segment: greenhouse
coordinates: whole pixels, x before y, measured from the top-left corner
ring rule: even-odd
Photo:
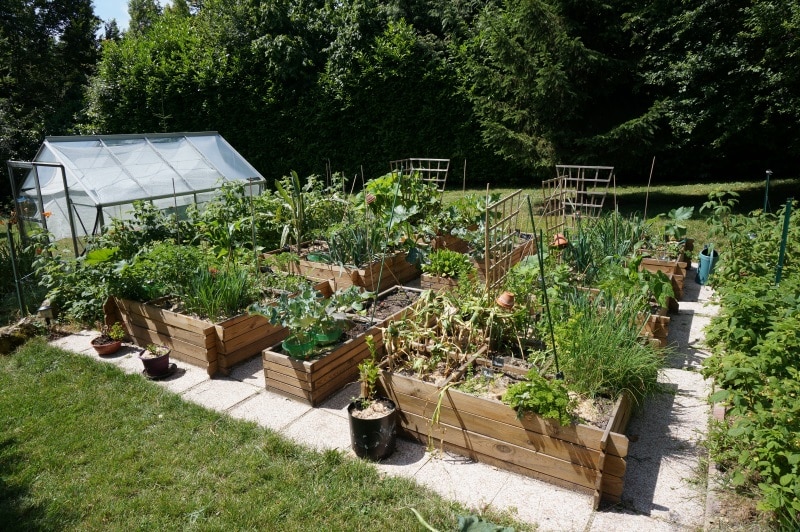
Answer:
[[[82,237],[99,233],[112,218],[125,218],[135,200],[150,200],[159,208],[180,210],[190,204],[204,203],[225,181],[248,181],[253,187],[252,194],[259,194],[265,181],[262,175],[239,154],[222,136],[215,132],[133,135],[114,135],[47,137],[32,162],[8,161],[9,174],[21,228],[35,224],[50,232],[57,239],[71,238],[76,254]]]

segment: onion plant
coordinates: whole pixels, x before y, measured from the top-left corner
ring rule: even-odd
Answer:
[[[635,298],[617,300],[599,295],[593,296],[585,292],[577,292],[568,304],[554,306],[555,334],[561,368],[569,388],[592,397],[597,396],[615,397],[624,392],[628,392],[636,404],[641,405],[643,399],[659,390],[658,373],[663,366],[664,355],[661,349],[641,340],[640,334],[649,314],[642,312],[641,302]]]
[[[187,311],[215,321],[228,317],[232,317],[242,312],[244,308],[255,300],[257,296],[254,291],[249,273],[246,269],[233,267],[220,270],[212,268],[203,268],[198,271],[180,295]]]

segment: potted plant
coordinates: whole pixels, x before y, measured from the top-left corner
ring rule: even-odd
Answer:
[[[144,372],[147,377],[152,378],[160,378],[168,375],[174,370],[175,366],[169,362],[170,347],[163,345],[149,344],[141,352],[139,356],[144,366]]]
[[[119,350],[126,333],[120,322],[116,321],[111,326],[103,325],[100,329],[100,335],[91,340],[91,344],[97,353],[102,356],[112,354]]]
[[[367,336],[366,340],[371,356],[360,363],[358,367],[361,386],[360,396],[352,401],[348,407],[348,415],[352,448],[358,457],[373,460],[383,460],[393,453],[396,441],[396,404],[388,398],[376,396],[376,385],[381,371],[375,361],[376,355],[375,341],[372,336]]]

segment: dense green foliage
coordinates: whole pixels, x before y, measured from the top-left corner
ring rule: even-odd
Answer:
[[[726,421],[715,426],[710,435],[712,458],[728,469],[733,485],[740,489],[759,491],[760,509],[772,511],[781,529],[796,529],[800,523],[800,390],[797,367],[800,361],[800,277],[798,239],[800,224],[795,212],[789,227],[789,239],[781,281],[776,285],[776,272],[783,215],[757,214],[751,217],[733,216],[728,220],[730,248],[723,251],[714,280],[720,299],[721,311],[713,320],[707,332],[707,341],[714,351],[704,364],[703,375],[713,378],[719,390],[711,399],[730,406]]]
[[[122,35],[110,20],[99,48],[93,35],[98,25],[88,1],[39,3],[33,0],[4,2],[0,19],[0,114],[3,131],[0,158],[30,158],[45,133],[112,133],[218,130],[270,180],[294,170],[303,175],[341,170],[347,177],[381,175],[390,160],[411,157],[449,157],[459,170],[466,159],[469,182],[550,175],[556,162],[615,165],[621,179],[642,178],[656,155],[661,176],[760,175],[765,167],[784,174],[800,150],[800,97],[796,88],[800,75],[796,63],[800,9],[792,2],[713,0],[602,3],[547,0],[464,2],[437,0],[374,2],[204,0],[162,6],[155,0],[131,0],[131,28]]]
[[[93,13],[91,0],[54,0],[46,2],[35,0],[5,0],[0,6],[0,160],[4,167],[7,159],[31,159],[44,136],[74,132],[83,104],[83,91],[99,57],[95,34],[100,22]],[[4,200],[10,190],[9,181],[5,175],[0,181],[0,199]]]

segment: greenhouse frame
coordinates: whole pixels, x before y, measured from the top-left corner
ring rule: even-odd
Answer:
[[[7,161],[18,222],[23,239],[33,223],[51,234],[57,240],[71,238],[75,255],[79,255],[79,242],[86,236],[99,234],[112,218],[124,219],[128,216],[135,201],[151,201],[159,209],[173,209],[177,212],[189,205],[205,203],[225,182],[244,181],[250,185],[250,194],[258,195],[265,186],[265,178],[216,132],[179,133],[135,134],[47,137],[32,162]]]

